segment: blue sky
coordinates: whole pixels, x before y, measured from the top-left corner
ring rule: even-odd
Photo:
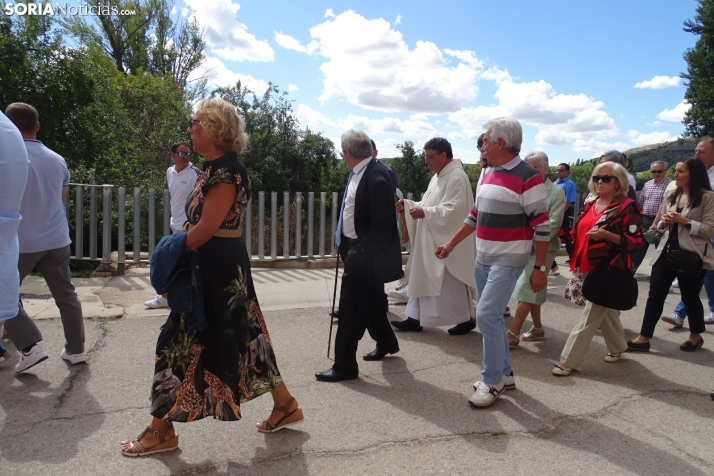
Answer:
[[[503,115],[515,116],[524,126],[523,153],[537,148],[545,151],[554,163],[590,157],[613,148],[621,150],[677,138],[682,132],[684,84],[677,76],[687,68],[682,55],[697,39],[682,30],[683,22],[695,15],[696,0],[657,1],[645,0],[582,2],[569,0],[488,2],[482,1],[308,1],[176,0],[176,15],[195,16],[205,30],[209,59],[199,73],[208,75],[210,85],[231,85],[239,78],[255,92],[262,93],[268,81],[288,91],[300,123],[331,137],[339,148],[339,135],[348,128],[363,128],[376,142],[382,158],[397,155],[396,145],[410,139],[419,147],[432,136],[446,136],[452,143],[456,156],[470,163],[477,160],[475,141],[487,119]]]

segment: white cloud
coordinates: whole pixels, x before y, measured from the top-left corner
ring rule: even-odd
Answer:
[[[336,123],[318,111],[315,110],[304,104],[299,104],[295,113],[295,114],[303,124],[315,130],[321,130],[328,128],[336,127]],[[338,140],[337,144],[339,144]]]
[[[661,132],[641,133],[635,130],[629,130],[627,135],[631,142],[636,145],[641,146],[660,143],[673,140],[677,137],[670,133],[665,131]]]
[[[288,87],[288,91],[291,92],[296,91],[300,88],[296,85],[294,84],[289,84]]]
[[[171,16],[172,15],[176,15],[178,13],[178,9],[174,6],[173,6],[170,11]]]
[[[190,11],[187,7],[183,7],[181,10],[181,16],[183,17],[187,17],[189,15]]]
[[[208,80],[208,84],[213,87],[226,87],[235,86],[236,82],[240,80],[241,84],[258,95],[262,94],[267,90],[269,86],[267,82],[255,78],[251,76],[233,72],[226,67],[220,59],[213,57],[208,57],[205,62],[193,71],[187,80],[191,81],[200,78],[205,75]]]
[[[453,154],[455,159],[460,159],[463,163],[474,164],[480,162],[480,154],[474,145],[473,149],[467,149],[455,147],[453,149]]]
[[[186,6],[192,10],[191,18],[196,18],[204,31],[204,38],[212,53],[228,60],[235,61],[268,62],[274,60],[274,52],[267,41],[259,40],[247,31],[247,26],[236,19],[236,15],[240,7],[239,3],[234,3],[230,0],[185,0]]]
[[[586,140],[575,140],[572,150],[576,152],[581,152],[592,153],[594,157],[601,155],[601,154],[610,150],[625,150],[629,148],[629,144],[622,142],[618,142],[610,143],[593,139]]]
[[[398,14],[394,22],[394,25],[398,25],[401,24],[401,14]]]
[[[647,126],[651,127],[655,127],[662,126],[662,121],[657,120],[652,122],[647,123]]]
[[[684,100],[672,109],[666,109],[661,112],[657,114],[656,119],[671,122],[676,122],[681,123],[684,117],[684,115],[692,106]]]
[[[293,38],[281,37],[282,46],[307,53],[314,52],[328,59],[319,67],[324,76],[324,87],[320,99],[323,103],[334,97],[344,97],[349,103],[370,109],[385,111],[402,111],[428,113],[441,113],[455,111],[476,97],[478,90],[476,79],[481,63],[471,51],[445,50],[446,57],[436,45],[430,42],[418,41],[412,50],[406,43],[401,33],[391,28],[389,22],[381,18],[368,20],[351,9],[337,16],[329,9],[325,15],[328,20],[310,29],[312,42],[305,46]]]
[[[672,87],[678,87],[681,79],[679,76],[654,76],[651,80],[647,80],[636,83],[633,87],[640,89],[662,89]]]
[[[397,135],[405,139],[420,140],[428,139],[437,135],[437,129],[423,117],[419,117],[403,120],[393,117],[386,117],[375,119],[351,114],[344,118],[333,120],[304,104],[299,104],[295,113],[302,123],[313,129],[320,130],[327,128],[336,128],[340,130],[359,129],[371,136],[378,135]]]
[[[516,83],[507,73],[496,68],[492,68],[483,73],[490,79],[494,79],[498,87],[494,97],[498,100],[498,104],[488,106],[466,107],[448,116],[450,121],[459,124],[461,130],[450,133],[449,137],[455,139],[475,139],[483,132],[482,125],[490,119],[501,116],[513,117],[526,124],[538,128],[535,138],[535,145],[564,145],[579,139],[604,139],[614,137],[618,132],[613,119],[602,109],[605,104],[583,94],[569,94],[557,93],[551,85],[543,80],[530,82]]]
[[[308,54],[312,54],[319,45],[315,40],[311,41],[308,45],[304,46],[296,39],[290,36],[276,31],[274,33],[275,37],[275,41],[284,48]]]
[[[335,18],[335,15],[332,9],[330,8],[329,8],[325,11],[324,16],[324,18]]]

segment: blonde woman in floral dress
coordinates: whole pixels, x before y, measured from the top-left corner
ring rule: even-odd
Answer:
[[[151,394],[151,423],[139,437],[121,444],[122,455],[141,456],[178,448],[178,436],[171,422],[190,422],[210,416],[223,421],[232,421],[241,419],[240,404],[270,391],[274,401],[274,408],[269,418],[256,425],[260,432],[274,432],[303,420],[302,411],[288,390],[279,373],[270,337],[257,300],[251,275],[249,258],[241,235],[250,192],[247,170],[237,157],[248,141],[244,122],[230,103],[219,99],[200,101],[187,130],[193,142],[194,150],[206,159],[204,169],[187,201],[188,230],[186,245],[188,251],[199,250],[207,329],[187,334],[183,314],[172,312],[162,329],[157,343],[155,370]]]

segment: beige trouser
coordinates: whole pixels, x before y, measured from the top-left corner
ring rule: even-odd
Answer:
[[[587,301],[581,318],[570,334],[561,355],[560,363],[571,368],[577,368],[582,362],[588,347],[596,331],[600,328],[609,352],[614,353],[621,353],[627,349],[627,342],[624,330],[619,318],[620,311],[595,304]]]

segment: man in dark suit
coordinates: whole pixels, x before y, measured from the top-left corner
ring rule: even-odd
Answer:
[[[341,142],[345,163],[351,172],[343,202],[336,236],[339,253],[344,263],[339,307],[340,311],[340,323],[337,331],[335,345],[335,361],[333,367],[326,371],[316,373],[316,378],[322,381],[335,382],[359,377],[356,353],[359,341],[367,329],[377,344],[375,350],[363,356],[366,361],[381,360],[386,354],[393,354],[399,351],[398,342],[387,318],[379,285],[399,279],[402,274],[400,243],[394,212],[393,188],[387,167],[372,158],[372,147],[369,137],[362,131],[350,130],[342,135]]]

